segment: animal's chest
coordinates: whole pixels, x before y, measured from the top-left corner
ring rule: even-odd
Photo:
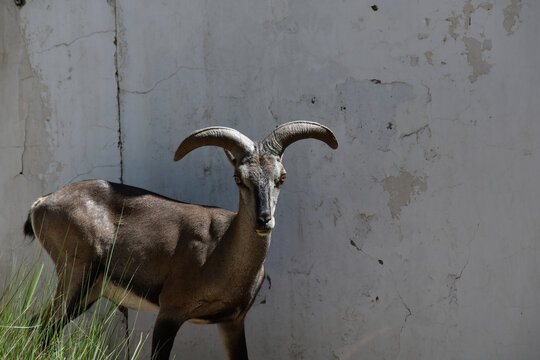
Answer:
[[[217,291],[208,293],[198,298],[195,304],[192,304],[192,318],[189,322],[198,323],[214,323],[227,321],[235,319],[247,312],[254,300],[256,296],[264,278],[264,268],[261,268],[254,280],[248,283],[240,282],[233,282],[225,284]]]

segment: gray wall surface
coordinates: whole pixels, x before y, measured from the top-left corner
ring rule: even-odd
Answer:
[[[334,130],[341,145],[336,152],[316,141],[303,141],[290,147],[283,158],[289,174],[276,211],[276,223],[266,267],[269,276],[247,318],[248,348],[253,359],[537,359],[540,352],[540,254],[537,244],[540,237],[540,120],[540,45],[540,2],[533,0],[422,0],[414,1],[316,0],[179,0],[30,0],[20,9],[9,0],[0,1],[0,255],[0,271],[6,272],[15,258],[31,258],[40,246],[22,239],[21,228],[31,203],[39,196],[77,180],[99,178],[136,185],[184,201],[215,205],[235,210],[238,198],[230,166],[219,148],[198,149],[177,164],[171,159],[180,141],[193,130],[212,125],[231,126],[258,141],[277,125],[297,118],[321,122]],[[193,360],[224,358],[215,326],[185,325],[180,331],[173,351]],[[153,315],[131,313],[131,328],[144,334],[152,330]]]

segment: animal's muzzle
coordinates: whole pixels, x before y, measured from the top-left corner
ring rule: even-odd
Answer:
[[[257,216],[256,223],[256,230],[270,230],[273,228],[273,224],[271,211],[270,204],[270,189],[268,185],[264,186],[260,186],[256,191],[256,212]]]
[[[257,219],[257,229],[262,230],[268,230],[272,228],[271,223],[272,217],[270,213],[270,211],[265,211],[261,213],[260,213]]]

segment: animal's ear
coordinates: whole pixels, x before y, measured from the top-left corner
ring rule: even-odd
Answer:
[[[227,158],[234,168],[235,166],[236,168],[236,159],[232,153],[229,150],[225,149],[224,148],[225,155],[226,153]]]

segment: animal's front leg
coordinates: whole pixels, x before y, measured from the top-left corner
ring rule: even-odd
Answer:
[[[174,341],[176,335],[180,327],[184,321],[172,311],[168,311],[165,309],[161,308],[154,327],[152,341],[152,360],[168,360]]]
[[[244,325],[244,318],[233,321],[218,324],[221,340],[225,348],[225,351],[229,360],[248,360],[247,348],[246,343]]]

